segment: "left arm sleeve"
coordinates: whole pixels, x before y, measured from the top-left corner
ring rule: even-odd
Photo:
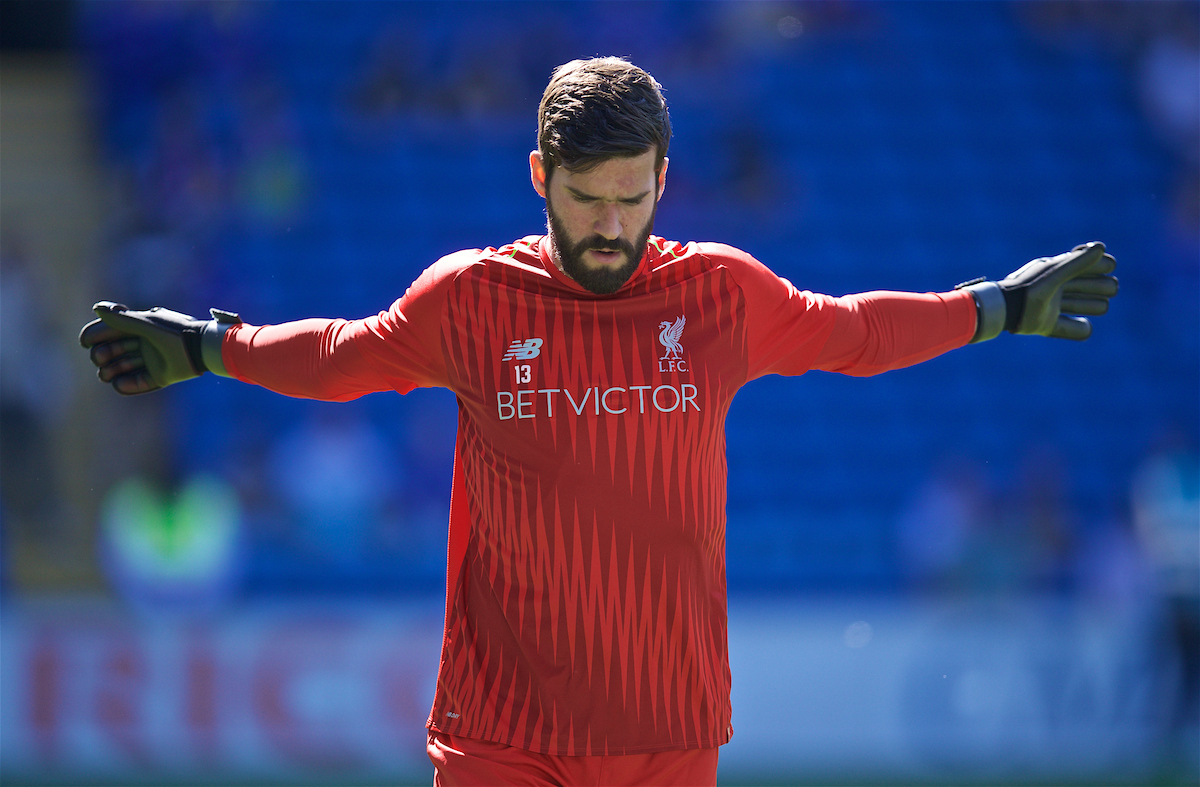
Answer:
[[[769,374],[798,375],[814,369],[858,376],[867,376],[920,363],[968,343],[974,334],[977,316],[974,299],[969,292],[919,293],[880,291],[837,297],[802,291],[742,251],[725,248],[736,281],[744,296],[749,380]]]
[[[833,324],[829,337],[812,363],[811,368],[857,376],[868,376],[920,363],[967,344],[974,334],[977,319],[975,302],[970,293],[958,291],[946,293],[917,293],[877,291],[837,298],[822,297],[831,300]]]

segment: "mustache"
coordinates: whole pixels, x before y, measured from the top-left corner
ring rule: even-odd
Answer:
[[[599,250],[620,251],[632,256],[634,252],[633,245],[628,240],[621,238],[610,240],[598,235],[594,235],[577,242],[572,250],[575,255],[579,255],[588,250]]]

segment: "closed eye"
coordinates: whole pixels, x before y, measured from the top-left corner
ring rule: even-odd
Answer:
[[[573,200],[581,204],[588,204],[600,201],[599,197],[581,192],[569,187],[566,189],[571,196]],[[615,200],[624,206],[636,206],[641,204],[651,192],[647,191],[632,197]]]

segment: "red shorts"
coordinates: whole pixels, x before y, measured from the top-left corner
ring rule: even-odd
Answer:
[[[434,787],[471,787],[511,785],[524,785],[530,787],[558,787],[654,785],[658,787],[711,787],[716,784],[718,749],[710,748],[611,756],[559,756],[542,754],[493,742],[452,736],[439,732],[429,732],[427,750],[435,768]]]

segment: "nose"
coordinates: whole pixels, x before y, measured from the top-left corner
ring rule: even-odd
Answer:
[[[608,205],[601,204],[598,208],[598,212],[594,220],[593,229],[595,233],[609,240],[615,240],[621,236],[623,228],[619,206],[614,204]]]

